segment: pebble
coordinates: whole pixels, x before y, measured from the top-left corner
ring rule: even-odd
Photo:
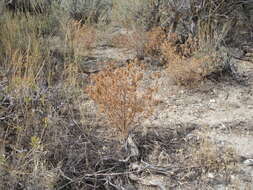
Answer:
[[[215,177],[213,173],[208,173],[207,177],[208,175],[208,179],[209,178],[213,179]]]
[[[243,161],[243,164],[247,166],[253,166],[253,159],[247,159]]]

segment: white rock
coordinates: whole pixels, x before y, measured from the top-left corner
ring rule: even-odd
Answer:
[[[244,161],[243,160],[243,164],[245,164],[247,166],[253,166],[253,159],[248,159]]]
[[[207,177],[210,178],[214,179],[213,178],[215,177],[213,173],[208,173]]]

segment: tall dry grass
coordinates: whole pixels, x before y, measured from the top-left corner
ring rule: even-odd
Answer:
[[[40,78],[45,76],[46,80],[49,73],[43,72],[45,71],[44,67],[48,60],[49,51],[44,45],[43,39],[41,39],[42,31],[42,26],[43,20],[37,21],[38,17],[33,17],[29,16],[27,18],[20,16],[13,17],[6,13],[5,18],[1,23],[0,36],[1,65],[2,69],[6,70],[5,76],[9,82],[9,89],[17,91],[18,89],[35,88]]]
[[[85,126],[77,130],[70,121],[78,121],[77,126],[82,113],[80,103],[84,100],[83,92],[78,83],[80,80],[79,60],[77,59],[81,50],[77,51],[80,43],[84,53],[88,51],[90,42],[88,37],[88,43],[79,36],[83,35],[79,26],[74,25],[70,33],[62,35],[60,29],[56,32],[51,26],[51,17],[46,17],[43,15],[33,15],[18,13],[14,15],[6,13],[0,19],[0,65],[1,69],[0,84],[0,154],[0,189],[20,189],[24,188],[37,189],[53,189],[62,187],[68,183],[59,171],[69,165],[67,162],[61,163],[62,159],[72,159],[73,152],[66,152],[66,146],[70,146],[74,136],[78,136],[87,132]],[[54,47],[49,47],[49,40],[55,37],[56,34],[62,36],[66,44],[69,43],[69,35],[74,37],[70,39],[74,46],[67,45],[66,49],[58,54]],[[60,138],[62,136],[70,138],[64,143]],[[75,50],[73,56],[69,53],[71,48]],[[89,31],[88,35],[94,34]],[[74,184],[73,187],[78,185]]]

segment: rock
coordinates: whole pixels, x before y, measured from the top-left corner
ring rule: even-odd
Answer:
[[[129,184],[125,186],[124,189],[127,190],[137,190],[136,187],[135,187],[131,184]]]
[[[81,65],[80,63],[82,71],[87,74],[91,73],[95,73],[101,71],[104,67],[102,66],[105,66],[101,64],[96,58],[92,57],[89,57],[87,58],[81,62]]]
[[[218,185],[217,185],[213,188],[216,190],[227,190],[227,189],[226,185],[220,184]]]
[[[243,164],[247,166],[253,166],[253,159],[247,159],[243,161]]]
[[[213,173],[208,173],[207,177],[208,175],[208,179],[209,178],[213,179],[215,177]]]

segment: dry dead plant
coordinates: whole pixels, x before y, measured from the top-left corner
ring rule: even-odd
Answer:
[[[194,147],[192,151],[192,159],[193,163],[192,164],[197,166],[197,167],[201,168],[203,173],[212,172],[222,172],[220,171],[228,172],[236,169],[236,167],[237,157],[234,149],[230,147],[219,147],[211,140],[206,136],[204,135],[201,139],[199,146]]]
[[[27,56],[23,55],[19,52],[21,51],[16,51],[12,56],[10,63],[12,70],[12,72],[9,77],[9,90],[15,90],[16,93],[18,93],[20,89],[21,91],[24,89],[34,88],[36,85],[36,80],[39,70],[40,69],[36,67],[39,66],[35,64],[37,63],[32,62],[37,60],[31,60],[37,57],[29,56],[28,54]]]
[[[81,56],[87,56],[91,48],[94,47],[97,37],[95,28],[91,26],[83,25],[80,21],[70,20],[65,23],[62,23],[62,27],[65,34],[65,40],[66,48],[69,48],[70,52],[74,57]]]
[[[41,49],[42,45],[41,47],[40,41],[34,36],[32,35],[29,37],[30,41],[24,51],[20,48],[18,48],[11,51],[13,52],[8,52],[9,54],[9,59],[10,57],[8,64],[9,72],[7,78],[8,76],[9,82],[9,90],[15,90],[16,94],[20,89],[21,91],[24,89],[35,88],[37,84],[37,82],[42,73],[45,64],[45,60],[43,60],[44,56]]]
[[[65,64],[64,71],[63,70],[64,83],[65,87],[78,87],[79,83],[78,77],[80,72],[78,64],[74,63],[76,62],[70,62],[72,63]]]
[[[143,71],[137,66],[134,61],[126,66],[114,69],[112,66],[91,77],[92,83],[87,89],[86,91],[91,98],[99,105],[100,112],[105,114],[111,126],[119,132],[119,138],[127,137],[130,132],[134,129],[139,122],[140,118],[146,117],[152,114],[152,97],[154,90],[150,88],[144,93],[138,93],[139,84],[143,76]]]
[[[193,54],[199,50],[199,40],[191,35],[189,35],[189,37],[185,40],[181,38],[184,38],[176,33],[169,33],[167,37],[161,45],[162,52],[168,60],[169,59],[175,59],[175,56],[183,58],[185,58],[193,56]]]
[[[204,55],[201,57],[194,57],[181,59],[179,58],[172,61],[168,64],[167,70],[178,85],[188,86],[191,87],[197,84],[202,81],[205,77],[213,71],[215,71],[215,67],[210,67],[209,63],[211,63],[216,59],[213,57],[208,55]]]
[[[147,32],[147,41],[145,45],[145,53],[148,55],[154,56],[158,56],[161,55],[161,46],[164,41],[165,41],[166,37],[167,36],[165,31],[160,27],[156,27],[152,29],[150,30],[152,31]]]
[[[130,38],[129,34],[121,34],[114,36],[111,41],[112,45],[116,47],[123,48],[131,49],[135,47],[134,46],[133,42],[131,42],[131,38]]]
[[[125,48],[128,50],[133,50],[136,52],[137,56],[143,56],[145,52],[144,51],[146,40],[147,42],[146,32],[145,32],[141,30],[136,30],[134,31],[128,32],[124,34],[115,35],[112,39],[111,42],[113,46],[121,48]]]
[[[95,44],[97,39],[97,36],[95,28],[91,26],[83,25],[80,21],[70,20],[66,21],[68,22],[62,22],[62,26],[63,30],[65,33],[65,42],[66,54],[63,75],[63,79],[66,87],[77,87],[80,81],[80,80],[77,79],[80,77],[80,60],[84,57],[88,55]]]
[[[0,65],[2,69],[6,71],[4,74],[9,83],[8,89],[16,94],[16,95],[25,90],[33,89],[45,81],[49,82],[49,77],[52,73],[52,71],[46,68],[50,67],[49,56],[49,48],[45,46],[45,41],[41,38],[45,20],[38,21],[38,17],[27,16],[27,18],[24,18],[20,15],[11,17],[11,16],[7,14],[3,16],[4,20],[1,20],[0,35],[0,53],[1,51],[0,60]]]
[[[176,33],[171,33],[161,46],[161,51],[163,56],[167,62],[167,70],[177,84],[187,86],[191,86],[197,84],[201,81],[208,75],[218,69],[218,65],[223,61],[219,59],[217,52],[211,49],[207,52],[199,49],[199,43],[197,39],[190,36],[188,38],[184,43]]]

